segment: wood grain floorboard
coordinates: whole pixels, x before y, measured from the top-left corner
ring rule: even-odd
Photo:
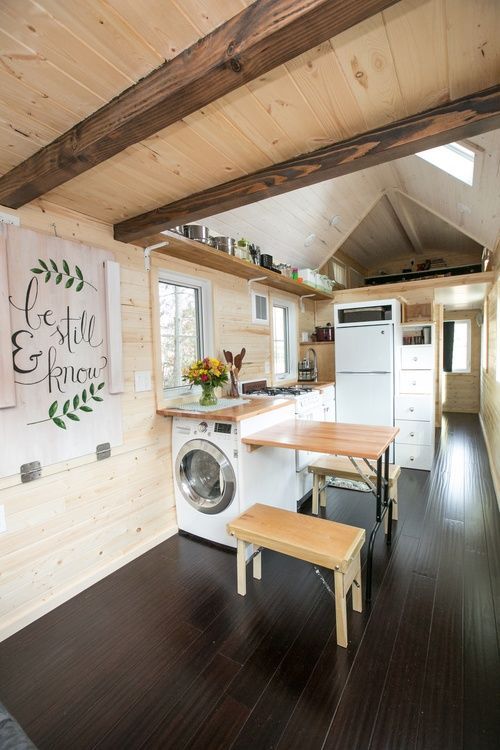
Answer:
[[[204,750],[271,750],[357,750],[489,750],[497,747],[500,734],[500,517],[477,415],[444,415],[432,473],[403,469],[399,484],[399,520],[394,526],[394,544],[388,548],[382,533],[375,540],[373,602],[362,614],[348,610],[348,649],[337,647],[332,602],[309,564],[267,551],[263,554],[263,580],[254,581],[249,570],[247,597],[237,596],[235,554],[176,535],[0,644],[0,697],[40,750],[127,750],[165,748]],[[325,517],[370,529],[374,518],[374,503],[369,495],[330,488]]]

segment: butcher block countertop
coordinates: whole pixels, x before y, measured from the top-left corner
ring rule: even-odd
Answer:
[[[191,418],[201,420],[238,422],[267,412],[287,406],[293,403],[291,399],[277,398],[252,398],[249,403],[233,407],[226,407],[219,410],[207,411],[201,411],[194,410],[190,411],[173,407],[157,410],[157,414],[163,416]]]
[[[400,428],[301,420],[292,419],[283,421],[274,426],[242,438],[242,442],[255,449],[261,446],[271,446],[311,451],[313,452],[373,459],[378,459],[393,441]]]

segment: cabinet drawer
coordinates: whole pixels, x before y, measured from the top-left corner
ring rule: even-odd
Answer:
[[[429,345],[421,345],[417,346],[402,346],[401,351],[401,367],[404,369],[433,369],[434,365],[434,353],[433,346]]]
[[[395,414],[396,420],[417,420],[430,421],[432,417],[432,404],[431,397],[427,395],[397,395],[395,401]]]
[[[429,370],[400,370],[400,392],[402,393],[431,394],[433,389],[433,372]]]
[[[402,420],[396,419],[396,425],[400,430],[396,438],[396,444],[401,443],[415,445],[432,445],[432,430],[431,423],[423,421]]]
[[[430,470],[432,465],[433,451],[431,446],[396,444],[395,451],[395,463],[404,468],[409,468],[425,470]]]

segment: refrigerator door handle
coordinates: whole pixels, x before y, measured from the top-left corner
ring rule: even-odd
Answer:
[[[385,371],[352,371],[338,370],[337,372],[340,374],[363,374],[361,375],[370,374],[391,374],[391,370]]]

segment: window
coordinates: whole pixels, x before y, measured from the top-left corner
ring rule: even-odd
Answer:
[[[288,379],[295,377],[297,365],[296,344],[296,308],[294,304],[286,301],[275,300],[273,303],[273,333],[274,377],[278,379]]]
[[[179,395],[190,388],[182,380],[183,371],[193,361],[210,353],[211,332],[209,323],[211,319],[210,298],[210,283],[205,281],[170,273],[159,275],[159,310],[161,359],[163,390],[168,392],[170,396]]]
[[[456,320],[444,322],[444,338],[443,342],[444,368],[445,372],[458,373],[466,373],[470,372],[471,360],[471,320]]]
[[[468,148],[461,143],[453,142],[452,143],[420,152],[416,154],[419,157],[439,168],[470,186],[473,185],[475,153],[472,149]]]

